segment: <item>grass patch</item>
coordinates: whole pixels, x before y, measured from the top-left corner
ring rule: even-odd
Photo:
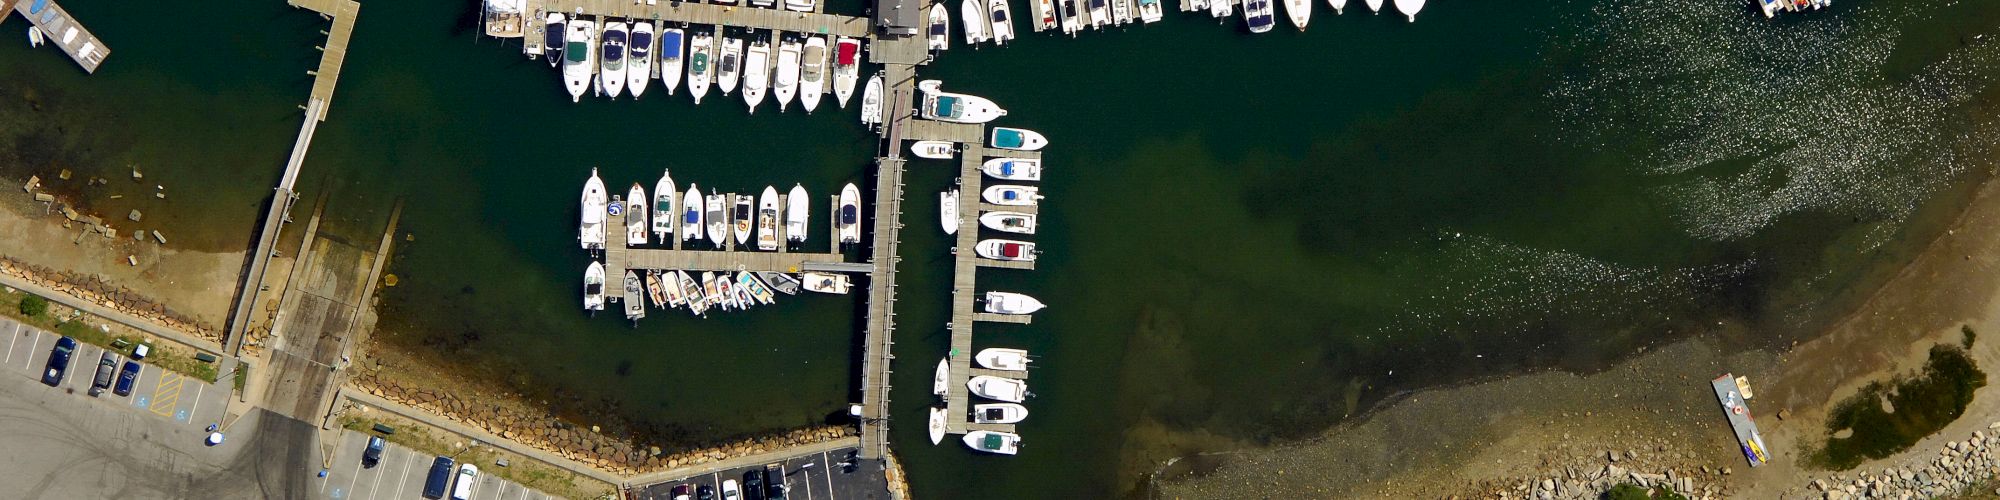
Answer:
[[[247,384],[248,371],[250,368],[247,363],[239,362],[236,366],[235,372],[233,374],[233,383],[235,392],[239,394],[243,393]]]
[[[1929,358],[1921,372],[1915,376],[1871,383],[1855,395],[1836,406],[1829,416],[1828,427],[1829,436],[1825,447],[1812,455],[1809,460],[1818,467],[1839,470],[1851,469],[1866,460],[1883,458],[1907,449],[1918,440],[1939,430],[1960,416],[1971,401],[1975,390],[1986,385],[1986,377],[1961,347],[1940,344],[1932,348]],[[1831,435],[1842,431],[1853,433],[1843,438]]]
[[[457,462],[479,465],[483,473],[496,475],[535,490],[559,497],[582,499],[612,498],[614,489],[611,485],[486,446],[461,451],[460,444],[471,443],[469,439],[450,434],[440,435],[427,426],[409,425],[402,421],[390,421],[349,413],[338,418],[342,428],[370,435],[380,435],[371,431],[376,424],[384,424],[395,428],[395,434],[381,436],[386,440],[434,456],[456,457]],[[510,463],[508,467],[496,467],[495,460],[506,457]]]
[[[1688,500],[1688,497],[1666,488],[1656,487],[1650,489],[1629,483],[1622,483],[1615,486],[1604,494],[1603,498],[1607,500]]]
[[[54,317],[45,298],[19,291],[0,294],[0,309],[25,324],[72,338],[81,343],[95,345],[129,357],[134,347],[145,339],[129,335],[115,335],[93,327],[79,315],[67,318]],[[216,364],[195,360],[195,353],[177,344],[154,343],[144,363],[152,364],[167,370],[208,382],[215,382],[218,376]],[[21,314],[30,309],[30,302],[41,302],[40,313],[33,315]]]

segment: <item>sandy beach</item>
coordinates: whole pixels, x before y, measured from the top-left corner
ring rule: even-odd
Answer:
[[[95,234],[79,237],[85,226],[73,223],[66,229],[66,218],[17,188],[0,197],[0,233],[11,237],[0,239],[0,256],[69,274],[92,275],[133,292],[211,328],[224,325],[244,262],[244,252],[207,252],[183,250],[168,244],[161,244],[149,237],[141,242],[131,236],[133,230],[147,226],[116,217],[99,215],[120,232],[116,238]]]

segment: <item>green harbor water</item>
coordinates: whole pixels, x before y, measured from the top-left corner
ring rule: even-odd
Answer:
[[[910,162],[897,310],[893,441],[920,497],[1104,497],[1125,491],[1192,434],[1248,445],[1310,437],[1403,391],[1534,369],[1596,370],[1639,348],[1730,325],[1724,339],[1739,347],[1779,346],[1813,331],[1933,237],[1993,163],[2000,4],[1862,0],[1770,21],[1731,1],[1670,0],[1657,2],[1433,2],[1416,24],[1355,5],[1339,17],[1321,3],[1309,31],[1248,35],[1237,21],[1169,11],[1163,23],[1066,37],[1027,33],[1005,49],[955,47],[919,73],[1008,108],[1001,123],[1049,135],[1038,271],[982,270],[980,289],[1029,292],[1052,305],[1029,326],[980,325],[976,346],[1027,347],[1037,356],[1022,456],[977,456],[954,443],[931,447],[922,430],[932,366],[945,353],[951,258],[932,194],[953,184],[947,162]],[[475,2],[365,2],[338,89],[300,180],[306,199],[328,194],[331,237],[372,246],[394,200],[405,203],[393,272],[401,283],[383,293],[381,340],[524,393],[585,424],[611,424],[671,448],[826,421],[858,398],[861,295],[783,298],[777,305],[700,320],[657,310],[636,328],[611,314],[589,319],[578,310],[579,274],[589,261],[574,243],[577,191],[594,166],[616,194],[669,168],[678,184],[746,193],[799,183],[821,198],[850,181],[871,189],[876,140],[828,98],[816,114],[744,111],[740,97],[711,93],[699,107],[656,86],[642,99],[568,101],[555,69],[521,56],[518,45],[477,36]],[[115,182],[83,193],[85,206],[109,215],[140,207],[182,247],[234,251],[246,246],[296,133],[324,22],[274,1],[204,10],[169,4],[73,0],[64,4],[115,50],[98,75],[86,76],[56,51],[26,49],[23,22],[0,24],[0,173],[11,180],[68,168]],[[825,210],[815,204],[813,246],[826,243]],[[126,183],[133,164],[147,172],[147,186]],[[834,2],[832,12],[860,13],[859,2]],[[169,200],[146,199],[164,184]]]

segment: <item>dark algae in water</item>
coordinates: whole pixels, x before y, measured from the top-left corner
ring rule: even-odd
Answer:
[[[1835,470],[1850,469],[1869,459],[1879,459],[1907,449],[1917,441],[1939,430],[1959,417],[1971,401],[1976,390],[1986,385],[1986,376],[1960,346],[1939,345],[1932,348],[1929,359],[1918,376],[1886,382],[1874,382],[1834,408],[1828,423],[1828,431],[1832,434],[1825,447],[1812,457],[1816,465]]]

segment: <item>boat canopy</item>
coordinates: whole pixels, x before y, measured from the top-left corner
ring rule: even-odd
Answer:
[[[846,205],[842,207],[841,214],[841,224],[855,224],[858,220],[858,207],[851,205]]]
[[[939,36],[948,35],[948,24],[941,22],[931,24],[929,35]]]
[[[999,450],[1004,446],[1005,438],[998,434],[993,434],[989,433],[984,438],[981,444],[984,449],[993,450]]]
[[[936,101],[935,109],[933,111],[936,115],[955,117],[959,115],[958,106],[960,102],[958,98],[950,96],[941,96]]]
[[[1002,162],[1000,170],[1004,176],[1011,176],[1015,175],[1015,165],[1013,161]]]
[[[682,36],[681,32],[673,31],[667,31],[662,33],[659,41],[659,46],[663,55],[669,55],[673,58],[678,58],[681,52],[680,47]]]
[[[1006,190],[1001,193],[1003,199],[1009,200],[1013,200],[1020,199],[1019,192],[1015,190]]]
[[[859,43],[844,43],[839,45],[837,52],[837,64],[845,66],[855,64],[859,46]]]
[[[1008,22],[1007,11],[1003,10],[995,10],[992,15],[993,21],[1001,23]]]
[[[650,47],[652,34],[645,32],[634,32],[631,37],[633,52],[637,54],[643,53]]]
[[[569,41],[565,47],[565,58],[568,62],[575,63],[580,63],[585,62],[589,48],[585,42],[579,41]]]
[[[1009,148],[1017,148],[1023,146],[1025,139],[1024,134],[1017,130],[1005,128],[997,128],[994,132],[994,141],[996,147]]]
[[[1023,254],[1022,249],[1022,245],[1014,243],[1006,243],[1001,246],[1001,255],[1008,258],[1020,258]]]
[[[699,223],[700,211],[690,208],[683,216],[683,222],[690,224]]]
[[[708,65],[708,55],[705,53],[695,53],[690,59],[690,63],[691,71],[696,74],[701,74],[705,73]]]

